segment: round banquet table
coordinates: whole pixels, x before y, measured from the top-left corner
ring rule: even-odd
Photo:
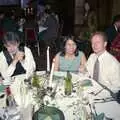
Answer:
[[[82,120],[87,120],[85,119],[87,115],[86,106],[82,105],[79,101],[79,97],[74,93],[70,96],[64,96],[64,86],[61,87],[63,88],[60,88],[63,84],[64,82],[64,76],[66,76],[66,73],[60,72],[54,74],[53,79],[53,88],[56,85],[57,81],[58,80],[54,80],[54,76],[57,76],[59,79],[61,81],[57,90],[57,93],[55,98],[50,100],[48,106],[55,107],[59,109],[64,113],[65,119],[66,120],[79,120],[80,118],[80,116]],[[25,75],[17,75],[19,76],[14,76],[13,79],[14,79],[13,82],[10,87],[13,95],[14,95],[15,100],[18,105],[26,109],[31,105],[37,106],[33,97],[33,92],[32,90],[28,90],[26,84],[24,84]],[[75,74],[72,74],[73,78],[73,81],[79,80],[79,76]],[[43,74],[45,74],[45,72],[43,71],[38,71],[37,74],[41,76]],[[61,89],[61,93],[62,91],[63,93],[63,95],[60,95],[58,91],[60,90]],[[38,109],[34,110],[37,111],[37,110]],[[27,113],[30,114],[30,113],[31,112]],[[59,77],[58,75],[59,74]],[[46,96],[45,97],[46,99]]]
[[[104,113],[105,116],[104,119],[107,118],[109,118],[115,120],[119,120],[120,118],[120,107],[119,103],[118,103],[114,100],[113,99],[108,91],[104,89],[94,80],[82,74],[75,75],[77,74],[72,73],[72,80],[73,84],[78,82],[76,81],[78,81],[90,80],[92,82],[92,86],[85,87],[84,90],[84,94],[88,96],[87,97],[89,100],[89,106],[92,106],[90,107],[86,106],[88,107],[86,108],[88,113],[92,112],[94,114],[97,116],[98,116],[102,113]],[[57,73],[56,71],[55,75],[62,76],[63,76],[63,73],[65,77],[66,75],[66,73],[59,72]],[[106,101],[109,97],[111,100]],[[114,87],[115,86],[112,86],[112,90]],[[110,86],[108,85],[107,87],[109,88]],[[67,103],[69,103],[68,101]]]
[[[80,103],[80,100],[78,99],[81,99],[77,94],[73,92],[71,96],[65,96],[63,86],[62,88],[58,87],[63,85],[64,80],[63,80],[66,75],[66,73],[64,72],[54,72],[53,81],[53,88],[56,86],[56,82],[58,84],[57,89],[56,88],[57,92],[54,100],[50,98],[45,96],[44,102],[46,103],[46,100],[49,101],[49,104],[47,103],[48,106],[52,106],[56,107],[61,110],[64,114],[65,116],[65,120],[79,120],[79,116],[82,116],[82,120],[87,120],[86,117],[87,115],[92,113],[98,115],[101,113],[104,113],[106,117],[111,118],[114,120],[119,120],[120,118],[120,105],[115,101],[113,101],[107,102],[103,100],[109,97],[111,97],[108,91],[104,90],[97,82],[83,75],[79,74],[79,75],[72,73],[72,80],[73,84],[79,84],[80,81],[89,80],[92,82],[92,86],[85,87],[84,89],[84,93],[87,97],[89,101],[89,104],[85,105]],[[18,75],[20,76],[15,76],[12,78],[13,80],[12,84],[10,86],[12,93],[14,96],[16,103],[20,106],[24,108],[24,113],[28,111],[28,112],[26,115],[30,117],[26,117],[27,119],[32,120],[32,109],[31,105],[35,105],[36,104],[34,99],[32,90],[28,90],[26,86],[26,84],[24,84],[25,75]],[[41,76],[44,74],[45,76],[45,71],[38,71],[37,74]],[[59,79],[59,85],[56,79]]]

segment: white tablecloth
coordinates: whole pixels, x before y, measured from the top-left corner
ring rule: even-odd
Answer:
[[[115,102],[99,103],[95,103],[94,99],[98,99],[103,98],[110,97],[110,93],[105,90],[104,90],[97,95],[95,96],[92,94],[90,93],[94,93],[95,94],[99,92],[102,88],[101,86],[97,84],[94,80],[88,78],[81,75],[72,74],[72,80],[74,83],[80,81],[82,81],[88,79],[92,81],[93,86],[85,89],[85,93],[87,93],[89,100],[90,104],[93,105],[94,103],[97,114],[101,113],[105,113],[106,116],[114,119],[115,120],[120,120],[120,106],[119,104]],[[13,94],[16,101],[18,105],[24,108],[24,110],[23,108],[24,113],[28,111],[25,109],[29,109],[30,111],[25,115],[29,114],[27,115],[29,116],[27,120],[31,120],[33,118],[31,117],[30,119],[31,111],[29,108],[31,107],[30,105],[34,103],[33,100],[34,102],[32,95],[32,91],[30,91],[27,89],[26,88],[26,84],[25,86],[24,81],[25,75],[14,76],[15,81],[11,84],[12,95]],[[75,116],[73,115],[75,110],[77,109],[76,105],[71,106],[73,107],[68,107],[72,104],[77,104],[77,99],[79,98],[72,96],[74,97],[68,98],[62,98],[56,99],[55,104],[55,106],[62,110],[64,112],[66,120],[73,120]],[[67,74],[65,73],[58,72],[60,73],[55,73],[55,75],[64,76]],[[38,72],[36,73],[41,75],[45,73],[45,71],[41,71],[43,72]],[[94,112],[93,108],[92,111]],[[72,112],[72,113],[70,112],[71,110]],[[52,106],[52,101],[51,104]],[[75,120],[77,120],[76,118]]]
[[[107,90],[103,90],[103,88],[95,81],[94,80],[87,77],[81,74],[79,76],[75,74],[72,74],[73,77],[72,80],[74,82],[86,80],[91,80],[93,85],[92,87],[88,87],[84,89],[84,93],[87,94],[87,95],[89,99],[90,105],[91,103],[92,109],[91,107],[93,114],[96,110],[96,112],[99,116],[100,113],[104,113],[106,117],[107,117],[111,118],[115,120],[120,120],[120,104],[119,104],[115,101],[108,102],[102,103],[95,103],[99,101],[94,100],[97,99],[105,99],[109,97],[111,97],[109,92]],[[61,77],[63,73],[60,73],[60,75]],[[93,95],[93,93],[95,94],[97,95]],[[55,73],[58,74],[59,76],[59,73]],[[95,109],[94,107],[95,105]]]
[[[66,73],[64,72],[56,72],[55,71],[54,76],[58,77],[58,80],[53,77],[54,79],[52,83],[53,83],[52,86],[54,88],[54,86],[58,85],[57,86],[56,92],[57,92],[55,97],[56,98],[52,99],[48,96],[45,97],[44,101],[46,103],[45,101],[48,101],[49,104],[47,105],[52,106],[54,106],[58,108],[64,113],[65,119],[66,120],[87,120],[87,114],[88,116],[87,109],[86,111],[87,106],[82,104],[80,101],[80,99],[77,95],[76,92],[73,92],[70,96],[66,96],[64,93],[64,78],[66,75]],[[80,80],[78,75],[74,74],[72,74],[72,79],[73,83],[78,82],[76,81]],[[54,89],[52,90],[54,91]]]
[[[58,98],[50,102],[51,103],[47,105],[49,106],[53,106],[56,107],[61,110],[64,114],[65,118],[65,120],[87,120],[87,113],[88,115],[86,108],[83,104],[80,104],[79,98],[75,97],[77,96],[71,97],[73,96],[69,97],[71,96],[67,97],[67,96],[62,98]]]

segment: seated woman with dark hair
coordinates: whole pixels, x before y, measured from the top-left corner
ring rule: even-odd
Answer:
[[[57,71],[65,71],[76,72],[80,72],[81,70],[84,66],[86,62],[86,58],[83,52],[78,49],[76,41],[74,37],[72,37],[74,36],[70,37],[69,36],[65,38],[63,45],[63,50],[56,55],[55,58],[55,66],[54,70]]]

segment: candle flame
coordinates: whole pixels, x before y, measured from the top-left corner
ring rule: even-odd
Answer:
[[[48,46],[47,49],[48,50],[51,48]]]

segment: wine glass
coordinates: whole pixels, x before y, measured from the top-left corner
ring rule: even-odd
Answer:
[[[87,92],[85,92],[84,88],[81,84],[80,81],[77,85],[77,88],[76,93],[79,98],[80,102],[85,105],[87,105],[89,102],[88,96]]]
[[[82,65],[80,65],[79,72],[79,76],[84,77],[89,77],[89,73],[86,66]]]

